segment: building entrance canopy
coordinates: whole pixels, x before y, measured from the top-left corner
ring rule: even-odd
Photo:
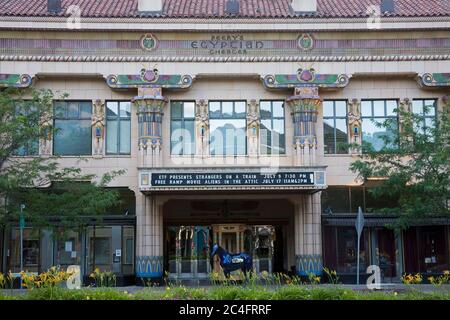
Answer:
[[[141,169],[139,173],[139,183],[140,191],[147,193],[170,191],[195,191],[200,190],[205,191],[228,190],[299,190],[320,190],[326,188],[326,176],[325,167],[279,168],[214,168],[199,169],[185,168]]]

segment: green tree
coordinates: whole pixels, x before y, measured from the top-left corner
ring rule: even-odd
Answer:
[[[379,212],[398,215],[397,223],[393,227],[405,228],[413,221],[425,220],[430,218],[450,216],[449,205],[450,193],[449,176],[449,156],[450,152],[449,135],[450,122],[449,116],[450,106],[448,102],[437,115],[434,121],[426,126],[423,117],[401,108],[397,110],[400,121],[399,125],[392,119],[376,124],[379,128],[395,128],[391,134],[383,136],[384,146],[381,150],[377,151],[369,144],[362,144],[363,153],[361,157],[350,165],[350,170],[358,174],[359,178],[365,182],[372,178],[378,178],[380,182],[375,187],[368,189],[374,198],[390,198],[398,199],[397,205],[393,208],[383,208]]]
[[[54,94],[49,90],[41,90],[31,89],[27,91],[8,88],[0,92],[0,204],[0,226],[4,227],[17,222],[20,212],[20,205],[25,203],[24,215],[28,225],[38,228],[52,228],[63,227],[67,230],[76,230],[83,227],[87,221],[86,217],[100,217],[109,208],[120,203],[118,192],[111,188],[105,187],[116,177],[124,171],[113,171],[100,176],[85,174],[79,168],[71,167],[63,167],[59,164],[58,157],[45,157],[39,156],[39,139],[49,138],[54,132],[52,121],[52,114]],[[20,157],[26,149],[28,157]]]

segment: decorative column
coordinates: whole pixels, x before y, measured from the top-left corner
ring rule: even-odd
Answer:
[[[259,103],[254,98],[248,103],[247,122],[247,129],[248,149],[248,153],[249,157],[257,157],[259,153],[259,142],[260,120]]]
[[[295,209],[295,222],[294,226],[295,236],[295,255],[297,274],[303,276],[307,276],[312,273],[313,274],[320,275],[323,269],[322,252],[321,225],[321,214],[320,191],[313,194],[304,194],[300,195],[294,199]]]
[[[98,99],[93,102],[92,125],[93,130],[92,153],[94,158],[102,158],[104,153],[104,146],[105,136],[104,138],[105,130],[105,101]]]
[[[166,98],[162,96],[162,87],[138,87],[138,96],[134,97],[132,101],[137,108],[138,124],[138,134],[139,158],[139,162],[138,166],[143,167],[158,167],[162,165],[162,123],[163,109],[167,102]]]
[[[202,99],[197,101],[196,102],[196,110],[195,114],[196,130],[196,155],[199,156],[204,157],[209,155],[209,108],[207,100]]]
[[[53,109],[49,107],[49,113],[41,115],[40,124],[40,128],[42,133],[39,139],[39,155],[43,157],[49,157],[52,155],[53,145],[53,129],[52,131],[53,123]]]
[[[136,200],[140,202],[140,214],[137,214],[137,237],[136,270],[136,277],[141,278],[160,278],[163,274],[163,203],[156,198],[155,196],[151,195],[146,196],[141,194]]]
[[[294,125],[294,161],[296,166],[313,166],[316,162],[317,139],[316,132],[316,128],[318,109],[321,105],[322,101],[318,93],[318,87],[314,86],[306,86],[304,87],[295,87],[295,91],[294,95],[286,99],[286,103],[290,107]]]
[[[352,99],[348,104],[348,125],[349,143],[356,145],[349,149],[350,154],[360,154],[361,152],[360,148],[359,148],[362,144],[362,134],[361,130],[362,126],[360,107],[361,109],[361,104],[359,99]]]

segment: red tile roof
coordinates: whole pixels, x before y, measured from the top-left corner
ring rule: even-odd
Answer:
[[[279,18],[292,18],[297,16],[290,7],[291,0],[240,0],[240,11],[238,15],[230,15],[224,12],[226,0],[164,0],[163,12],[157,16],[163,18]],[[81,10],[81,15],[85,17],[139,17],[138,6],[138,0],[62,0],[62,11],[58,16],[65,16],[67,8],[71,5],[78,5]],[[316,16],[321,17],[349,18],[354,17],[367,17],[367,8],[373,5],[380,5],[381,0],[317,0],[318,6]],[[416,16],[450,16],[450,0],[395,0],[395,12],[383,14],[387,16],[411,17]],[[47,12],[47,0],[0,0],[0,16],[52,16],[56,15]]]

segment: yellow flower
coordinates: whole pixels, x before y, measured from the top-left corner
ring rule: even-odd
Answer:
[[[394,296],[397,296],[399,294],[396,292],[394,292]]]
[[[448,270],[446,270],[442,273],[445,275],[450,275],[450,271]]]

